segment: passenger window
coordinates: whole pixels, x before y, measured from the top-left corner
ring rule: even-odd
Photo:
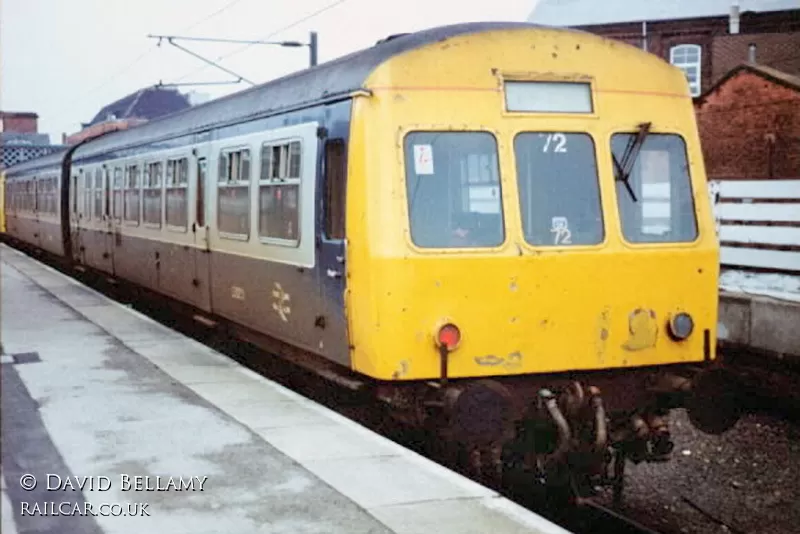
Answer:
[[[159,228],[161,227],[162,205],[162,170],[163,166],[162,162],[156,162],[147,164],[144,186],[144,196],[143,217],[145,224]]]
[[[86,220],[91,220],[92,216],[92,175],[91,171],[87,169],[83,177],[84,186],[82,203],[83,201],[83,210]]]
[[[299,241],[299,196],[301,176],[301,162],[302,146],[300,140],[277,144],[263,144],[261,150],[261,170],[259,184],[259,236],[278,243],[296,245]]]
[[[94,213],[97,218],[101,218],[104,213],[103,200],[103,169],[99,168],[95,170],[94,185]]]
[[[560,246],[593,245],[603,242],[604,231],[594,144],[590,135],[582,133],[524,132],[516,136],[514,145],[523,229],[526,242],[536,246]]]
[[[325,194],[325,235],[332,239],[345,239],[346,175],[346,145],[342,139],[331,139],[326,144],[326,156],[325,165],[326,171]]]
[[[176,230],[183,231],[187,231],[188,209],[187,193],[188,187],[188,158],[182,158],[178,159],[172,159],[167,161],[165,180],[166,190],[166,223],[169,228]]]
[[[504,240],[503,216],[496,140],[492,134],[483,132],[412,132],[405,137],[406,188],[412,241],[418,246],[428,248],[466,248],[499,246]]]
[[[229,237],[237,239],[245,239],[249,238],[250,222],[250,149],[239,149],[222,152],[219,157],[218,172],[218,203],[217,207],[219,232],[224,237]]]
[[[140,201],[140,184],[139,167],[136,165],[129,165],[126,169],[125,211],[124,214],[125,221],[138,225],[139,221]]]
[[[697,228],[685,144],[680,136],[672,134],[650,134],[645,137],[628,179],[629,190],[622,181],[616,181],[616,193],[624,238],[633,243],[690,242],[697,238]],[[621,162],[628,145],[633,143],[636,134],[627,134],[612,135],[612,152],[617,161]]]
[[[118,221],[121,221],[123,209],[123,175],[122,168],[116,167],[114,171],[113,214],[114,218]]]
[[[73,215],[77,220],[78,210],[78,188],[80,183],[79,176],[76,175],[72,177],[72,185],[70,193],[71,209]]]

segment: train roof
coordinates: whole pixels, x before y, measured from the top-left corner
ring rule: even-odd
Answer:
[[[24,175],[38,171],[47,169],[51,170],[55,167],[60,167],[62,163],[64,155],[68,149],[65,149],[19,163],[8,168],[4,171],[7,177],[12,177],[16,175]]]
[[[342,99],[362,88],[365,81],[378,66],[399,54],[456,36],[491,31],[538,28],[543,26],[527,22],[479,22],[436,27],[409,34],[403,34],[384,39],[373,46],[330,61],[185,110],[155,119],[139,126],[109,133],[87,141],[75,149],[73,159],[78,160],[107,152],[206,131],[226,124],[232,124],[309,106],[330,100]],[[61,164],[66,151],[62,151],[13,166],[6,171],[8,175],[23,174]]]
[[[80,159],[109,151],[208,130],[226,124],[232,124],[279,113],[283,111],[305,107],[328,100],[343,98],[360,89],[372,71],[381,64],[398,54],[458,35],[500,30],[534,28],[542,26],[525,22],[483,22],[442,26],[386,39],[367,49],[361,50],[320,65],[172,114],[126,130],[115,132],[89,142],[75,152],[74,159]]]

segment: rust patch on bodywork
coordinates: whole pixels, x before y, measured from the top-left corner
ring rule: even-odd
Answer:
[[[404,377],[408,374],[410,365],[408,360],[401,360],[398,365],[397,369],[394,372],[392,376],[394,380],[400,379]]]
[[[652,310],[638,309],[633,311],[629,317],[629,335],[628,339],[622,346],[623,349],[631,351],[641,350],[655,346],[658,330],[655,312]]]
[[[604,364],[605,355],[607,347],[607,342],[609,335],[610,324],[609,315],[609,309],[605,308],[599,316],[597,324],[598,332],[598,337],[596,341],[596,353],[597,359],[600,364]]]
[[[478,356],[474,358],[475,362],[480,366],[503,367],[505,370],[510,371],[521,367],[523,356],[519,351],[511,352],[506,358],[494,355]]]

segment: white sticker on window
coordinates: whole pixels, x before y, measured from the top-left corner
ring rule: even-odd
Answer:
[[[554,235],[554,245],[568,245],[572,244],[571,239],[571,232],[568,227],[568,220],[566,217],[556,216],[551,219],[552,226],[551,231]]]
[[[431,145],[414,145],[414,161],[415,173],[418,175],[430,175],[434,174],[434,166],[432,149]]]

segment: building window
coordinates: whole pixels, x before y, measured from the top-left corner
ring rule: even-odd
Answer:
[[[670,63],[675,66],[681,68],[684,72],[687,78],[692,96],[698,96],[701,91],[701,47],[698,45],[690,45],[680,45],[672,47],[670,51]]]
[[[261,171],[259,183],[259,237],[275,240],[279,243],[297,244],[299,240],[299,191],[301,176],[301,144],[298,140],[285,143],[263,145],[261,151]]]

